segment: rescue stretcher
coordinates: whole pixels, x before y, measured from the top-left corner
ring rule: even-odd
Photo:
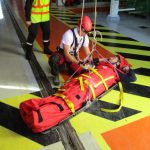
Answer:
[[[21,103],[20,106],[20,112],[22,117],[24,121],[27,125],[34,133],[43,132],[62,123],[67,120],[90,107],[93,103],[111,90],[115,88],[118,86],[118,82],[121,90],[120,97],[120,99],[122,99],[122,95],[123,93],[121,83],[118,81],[120,80],[114,68],[108,63],[105,62],[100,64],[94,69],[93,67],[90,71],[80,75],[77,77],[73,78],[63,86],[54,94],[50,96],[44,98],[36,99],[30,99]],[[119,108],[115,110],[107,110],[110,112],[119,111],[121,107],[121,103],[119,107]],[[103,111],[107,111],[106,109],[102,109]]]

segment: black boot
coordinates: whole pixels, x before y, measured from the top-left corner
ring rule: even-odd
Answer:
[[[53,84],[57,86],[60,84],[59,75],[55,75],[53,78]]]
[[[32,49],[33,45],[30,45],[26,43],[26,52],[25,56],[27,60],[30,60],[32,55]]]
[[[47,54],[51,55],[53,53],[49,48],[50,41],[49,43],[49,41],[47,42],[43,42],[44,48],[44,53]]]

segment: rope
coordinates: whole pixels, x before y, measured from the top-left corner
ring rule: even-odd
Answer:
[[[81,36],[81,28],[83,15],[84,13],[85,1],[83,0],[82,7],[81,19],[80,28],[80,33],[79,33]]]

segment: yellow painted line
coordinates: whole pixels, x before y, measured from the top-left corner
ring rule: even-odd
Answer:
[[[130,64],[132,64],[133,67],[131,68],[140,68],[141,67],[150,69],[150,62],[141,60],[130,59],[126,59],[128,60]]]
[[[147,47],[149,46],[145,46],[145,44],[141,42],[135,41],[125,40],[111,39],[107,38],[103,38],[103,42],[117,43],[122,44],[135,45],[139,46],[143,46]],[[100,38],[95,38],[98,40],[100,40]]]
[[[149,98],[144,97],[131,94],[127,93],[124,93],[124,95],[123,106],[133,109],[135,109],[141,111],[145,111],[149,112],[150,111],[149,107],[146,107],[150,105],[150,101]],[[115,104],[118,104],[119,92],[120,91],[113,90],[108,93],[108,94],[101,98],[102,101],[103,99],[103,101]],[[111,96],[111,100],[110,98]]]
[[[56,12],[56,14],[59,13],[61,13],[72,14],[74,14],[69,11],[63,10],[51,10],[51,13],[55,14]]]
[[[150,77],[149,76],[145,76],[136,74],[137,80],[133,83],[135,84],[144,85],[145,86],[149,86],[150,88]],[[142,89],[141,88],[141,90],[142,90]]]
[[[114,36],[127,37],[125,35],[118,33],[109,32],[105,32],[101,31],[102,35],[110,35]]]
[[[14,107],[19,108],[20,103],[26,100],[33,98],[38,98],[40,97],[30,94],[26,94],[22,95],[9,98],[3,99],[5,100],[0,100],[0,102],[7,104]]]
[[[150,52],[146,50],[132,49],[124,48],[116,47],[112,47],[106,46],[104,47],[110,51],[115,52],[121,52],[130,54],[134,54],[141,55],[150,56]]]
[[[113,30],[111,28],[103,26],[96,26],[96,29],[102,29],[109,30]]]
[[[0,127],[0,149],[3,150],[37,150],[43,147],[43,146],[29,139],[25,138],[25,137],[18,134],[1,126]]]
[[[59,18],[53,15],[52,14],[53,17],[67,26],[71,27],[72,25],[67,24],[65,21],[63,21]]]
[[[62,17],[66,16],[67,18],[67,16],[70,17],[74,17],[76,15],[72,14],[56,14],[56,16],[61,16],[59,17],[63,16]],[[55,15],[54,13],[53,15]]]

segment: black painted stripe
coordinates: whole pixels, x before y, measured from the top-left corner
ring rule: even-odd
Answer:
[[[99,42],[105,46],[116,47],[123,48],[134,49],[141,50],[145,50],[149,51],[150,49],[150,47],[137,45],[121,44],[117,43],[105,42],[97,41]]]
[[[136,95],[144,97],[150,98],[150,87],[142,85],[140,85],[132,83],[123,83],[123,86],[124,92]]]
[[[94,103],[91,107],[86,110],[86,112],[87,112],[96,116],[100,117],[113,121],[117,121],[121,120],[130,116],[132,116],[140,112],[140,111],[125,107],[121,107],[123,108],[118,112],[114,113],[103,112],[99,110],[102,108],[112,109],[116,109],[120,106],[114,104],[98,100],[98,101]]]
[[[64,18],[60,17],[58,18],[64,21],[74,21],[76,22],[80,19],[78,18],[71,17],[67,18]]]
[[[74,14],[51,14],[57,17],[74,17]]]
[[[111,39],[122,40],[128,41],[126,40],[131,41],[137,41],[133,39],[128,37],[124,37],[120,36],[122,37],[119,36],[107,35],[106,35],[102,35],[103,38]],[[96,37],[100,38],[100,35],[98,34],[97,33]],[[92,36],[92,35],[91,34],[91,36]]]
[[[46,134],[42,134],[38,133],[39,134],[32,133],[28,127],[27,127],[23,121],[19,112],[19,109],[16,108],[8,105],[1,102],[0,103],[1,116],[0,119],[0,125],[10,130],[23,136],[32,140],[45,146],[51,144],[52,144],[59,141],[59,136],[57,132],[51,131],[51,132]]]
[[[104,26],[97,24],[96,23],[96,27],[104,27]]]
[[[106,29],[100,29],[101,33],[102,32],[114,33],[118,33],[117,32],[112,30]],[[72,25],[76,25],[78,23],[76,22],[68,22],[66,21],[67,24]]]
[[[135,73],[140,75],[149,76],[150,76],[150,69],[144,68],[136,68],[138,69],[134,69]]]
[[[139,60],[146,61],[150,61],[150,56],[140,55],[134,54],[124,53],[120,53],[119,51],[119,55],[120,54],[126,58],[134,59]]]
[[[41,92],[37,91],[37,92],[30,93],[33,95],[40,97],[42,97],[42,96]]]
[[[99,29],[100,32],[104,32],[113,33],[119,33],[110,29]]]
[[[76,15],[73,13],[69,13],[71,12],[67,13],[66,11],[62,11],[60,12],[51,12],[51,14],[56,15],[61,15],[59,14],[66,15],[64,14],[69,15]]]

